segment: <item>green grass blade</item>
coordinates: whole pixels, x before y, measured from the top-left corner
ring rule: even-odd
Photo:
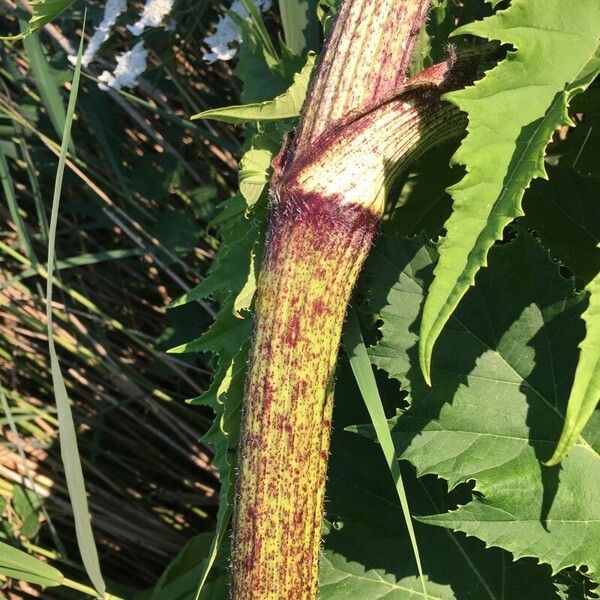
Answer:
[[[318,42],[318,24],[316,16],[316,6],[317,2],[314,0],[279,0],[279,6],[286,45],[291,52],[296,55],[301,55],[305,50],[314,48]]]
[[[24,250],[29,260],[35,265],[37,262],[31,241],[22,218],[20,214],[16,196],[14,183],[10,173],[8,162],[3,151],[0,148],[0,178],[2,187],[8,206],[10,215],[16,229],[19,239],[20,244]]]
[[[600,273],[585,288],[590,293],[588,309],[581,315],[586,323],[586,335],[580,346],[580,355],[571,392],[568,403],[564,427],[556,449],[552,457],[546,464],[550,466],[556,465],[562,460],[575,444],[597,405],[600,397]]]
[[[95,86],[88,90],[87,100],[89,104],[86,107],[85,116],[90,122],[94,134],[102,151],[108,162],[110,169],[124,194],[129,198],[133,197],[133,193],[131,190],[122,167],[119,149],[115,144],[111,144],[108,137],[111,127],[111,121],[113,114],[109,108],[109,103],[105,97],[105,93]]]
[[[65,109],[58,85],[54,77],[41,43],[39,33],[34,33],[25,37],[23,41],[23,45],[26,53],[29,65],[38,90],[42,99],[44,107],[55,131],[59,137],[64,130],[66,115]],[[20,26],[23,31],[27,28],[26,22],[20,19]],[[70,149],[73,150],[72,144]]]
[[[0,573],[5,576],[47,587],[52,587],[64,584],[64,577],[60,571],[23,551],[2,542],[0,542]]]
[[[25,137],[20,137],[20,146],[22,157],[26,164],[28,176],[34,201],[37,216],[42,239],[47,245],[48,235],[48,222],[43,198],[35,167]]]
[[[91,265],[95,265],[109,261],[121,260],[121,259],[141,256],[149,252],[148,248],[144,248],[120,249],[108,250],[95,253],[86,253],[60,260],[55,261],[54,270],[59,272],[65,270]],[[8,280],[0,286],[0,291],[9,287],[17,283],[39,274],[39,268],[33,267],[24,270]]]
[[[383,452],[396,488],[414,553],[423,592],[424,598],[428,598],[425,578],[409,506],[394,445],[371,365],[363,339],[357,316],[354,310],[350,308],[348,312],[347,322],[344,330],[343,339],[353,373],[370,416],[377,439]]]
[[[261,15],[255,4],[252,0],[242,0],[242,4],[249,14],[252,24],[256,32],[258,38],[263,46],[264,50],[270,55],[275,62],[279,62],[279,57],[272,42]]]
[[[70,498],[73,510],[77,540],[83,563],[89,577],[100,596],[105,596],[105,584],[101,573],[98,554],[93,535],[76,435],[69,399],[56,352],[53,334],[52,295],[53,291],[53,276],[55,257],[55,242],[62,184],[72,124],[75,110],[81,70],[81,60],[83,41],[83,36],[80,44],[72,83],[55,182],[51,213],[48,246],[46,302],[48,336],[51,370],[58,414],[61,454]]]

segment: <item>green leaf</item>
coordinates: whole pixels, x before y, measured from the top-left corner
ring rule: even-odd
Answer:
[[[251,319],[241,319],[235,313],[232,304],[228,303],[219,312],[214,322],[210,327],[201,337],[170,349],[169,352],[175,354],[195,352],[217,352],[221,357],[226,356],[233,358],[245,340],[249,337],[251,329]]]
[[[227,354],[219,352],[219,361],[220,367],[208,392],[193,402],[210,406],[216,412],[215,420],[203,440],[214,448],[215,454],[213,463],[219,470],[220,480],[219,503],[216,528],[209,554],[196,590],[195,599],[203,598],[211,571],[217,559],[219,549],[226,534],[233,507],[235,468],[237,464],[237,448],[241,415],[249,342],[247,342],[233,358],[229,359]]]
[[[36,492],[15,484],[13,488],[13,497],[12,501],[15,511],[20,518],[23,518],[32,512],[38,511],[42,504],[42,500]]]
[[[423,596],[402,511],[394,490],[385,474],[387,467],[380,448],[369,440],[348,432],[348,425],[368,418],[349,369],[344,362],[338,372],[331,457],[328,475],[326,512],[331,524],[324,538],[324,553],[321,564],[319,599],[324,600],[422,600]],[[554,598],[549,567],[537,565],[534,560],[528,559],[513,562],[509,554],[499,549],[486,549],[481,541],[417,522],[414,527],[419,541],[429,600],[525,600]],[[443,482],[432,477],[417,480],[413,469],[404,461],[402,475],[410,505],[421,512],[439,512],[455,502],[445,491]]]
[[[586,323],[586,335],[580,346],[580,355],[573,386],[569,399],[565,420],[564,428],[554,454],[546,464],[550,466],[558,464],[577,443],[581,433],[592,416],[600,398],[600,273],[585,287],[589,294],[589,306],[583,314],[583,318]]]
[[[560,166],[548,168],[549,181],[536,180],[524,196],[523,204],[526,214],[521,221],[524,225],[535,230],[540,236],[541,240],[555,258],[557,258],[574,273],[578,284],[585,285],[600,271],[600,250],[597,246],[600,242],[600,186],[597,180],[579,175],[571,169]]]
[[[259,215],[257,219],[253,214],[251,219],[246,219],[242,210],[236,216],[236,223],[224,238],[217,256],[210,269],[208,276],[196,287],[173,302],[169,307],[174,307],[205,298],[212,297],[224,303],[229,299],[233,302],[232,298],[236,296],[245,286],[249,275],[248,271],[241,269],[239,265],[249,265],[251,256],[254,250],[256,241],[261,235],[260,221],[265,217]],[[186,351],[186,348],[173,348],[170,352]]]
[[[199,569],[209,554],[213,538],[213,533],[203,533],[190,539],[166,568],[153,588],[135,596],[132,600],[193,600],[197,588]],[[202,600],[222,600],[226,599],[228,581],[225,562],[221,561],[215,568],[203,589]]]
[[[174,261],[173,254],[185,254],[192,250],[198,241],[199,233],[197,224],[191,219],[183,211],[173,210],[156,211],[156,216],[157,220],[154,226],[150,228],[150,232],[153,237],[157,238],[161,246],[169,250],[170,253],[159,251],[158,253],[163,261],[168,264]]]
[[[31,0],[30,4],[33,10],[33,13],[29,23],[29,33],[40,29],[58,16],[74,3],[74,0]]]
[[[28,25],[28,29],[16,36],[0,38],[1,39],[21,39],[40,29],[53,20],[73,4],[76,0],[30,0],[29,3],[33,11]]]
[[[567,165],[572,167],[576,172],[582,175],[589,175],[600,178],[600,162],[597,158],[600,151],[600,86],[598,80],[595,85],[590,87],[586,92],[575,97],[570,108],[570,115],[583,115],[583,121],[579,123],[579,117],[576,127],[569,130],[566,139],[556,144],[553,153],[559,157],[559,164],[563,166]]]
[[[583,336],[583,295],[574,293],[572,282],[566,281],[542,247],[528,235],[519,235],[516,240],[495,249],[490,255],[490,268],[479,273],[476,287],[469,292],[441,335],[433,364],[436,384],[429,388],[418,365],[417,337],[420,309],[433,273],[436,247],[413,240],[383,239],[374,252],[366,274],[373,287],[372,309],[383,322],[380,340],[370,351],[374,364],[390,373],[411,394],[411,408],[393,421],[393,439],[401,457],[413,463],[420,475],[434,474],[447,480],[452,489],[461,482],[474,481],[474,498],[451,512],[422,518],[423,522],[449,527],[481,538],[487,545],[503,547],[518,557],[530,556],[550,565],[554,573],[566,567],[587,565],[589,574],[597,578],[600,566],[600,504],[597,500],[597,485],[600,480],[600,414],[596,414],[560,467],[544,467],[557,441],[577,359],[577,345]]]
[[[243,270],[248,274],[244,286],[236,296],[233,305],[233,312],[236,317],[243,318],[242,312],[251,310],[252,305],[257,288],[258,280],[258,276],[262,254],[262,239],[256,239],[249,257],[248,267]]]
[[[242,4],[248,13],[252,29],[253,29],[257,39],[263,50],[270,65],[275,66],[279,61],[279,56],[274,47],[265,25],[261,14],[253,0],[241,0]],[[239,16],[231,10],[230,15],[239,22]]]
[[[429,237],[434,238],[440,235],[445,221],[451,213],[451,200],[446,191],[447,187],[458,180],[461,175],[461,169],[448,169],[449,160],[458,145],[455,140],[429,151],[412,167],[405,177],[398,200],[391,213],[388,221],[383,223],[384,231],[388,233],[399,233],[403,235],[414,235],[424,231]]]
[[[265,207],[257,206],[247,215],[240,197],[226,201],[224,213],[217,219],[222,240],[218,255],[208,276],[201,284],[172,305],[176,306],[202,298],[213,297],[219,301],[220,309],[212,326],[198,339],[174,348],[169,352],[212,352],[218,357],[218,368],[211,385],[205,394],[191,402],[209,406],[215,411],[215,420],[203,440],[212,446],[215,452],[213,462],[219,471],[221,485],[216,530],[206,562],[196,575],[194,598],[204,597],[208,592],[209,576],[226,533],[232,510],[237,447],[252,318],[247,312],[251,305],[255,285],[256,267],[252,267],[261,255],[266,217]]]
[[[242,32],[243,41],[236,56],[238,62],[233,73],[242,81],[243,87],[240,97],[242,104],[251,103],[269,100],[284,92],[291,82],[284,79],[281,69],[276,68],[280,64],[274,65],[273,60],[265,50],[253,27],[234,13],[230,11],[230,16],[234,19]]]
[[[269,101],[207,110],[193,116],[192,119],[207,118],[237,124],[241,124],[253,121],[272,121],[298,117],[306,95],[311,74],[314,67],[315,59],[314,53],[309,53],[306,64],[294,77],[293,83],[284,93]]]
[[[316,12],[317,13],[317,17],[321,25],[322,32],[324,37],[328,36],[336,14],[339,7],[339,0],[318,0]]]
[[[34,512],[29,513],[23,521],[21,526],[20,533],[23,537],[27,539],[31,539],[35,537],[39,531],[41,525],[38,513]]]
[[[240,161],[239,176],[239,183],[240,191],[247,203],[248,207],[254,206],[261,197],[270,179],[271,172],[271,162],[274,156],[279,149],[280,143],[279,139],[268,133],[262,132],[253,136],[250,147],[245,153]]]
[[[592,595],[592,589],[596,587],[584,574],[572,569],[566,570],[555,577],[555,586],[559,600],[589,600],[592,598],[597,597],[596,594]]]
[[[316,13],[317,0],[279,0],[279,6],[285,42],[288,49],[295,55],[300,55],[307,50],[315,50],[318,42],[318,25]]]
[[[420,364],[428,382],[433,346],[449,317],[473,282],[477,271],[486,264],[488,251],[510,220],[522,215],[521,199],[532,178],[545,176],[543,160],[544,150],[556,128],[571,123],[566,111],[571,97],[588,86],[600,69],[599,37],[600,33],[600,4],[595,0],[578,0],[571,3],[568,18],[561,0],[551,0],[541,3],[536,0],[514,0],[509,8],[479,22],[464,26],[455,31],[455,35],[470,34],[512,45],[517,49],[508,54],[507,58],[474,85],[464,90],[448,93],[445,98],[467,113],[469,121],[467,136],[454,157],[454,162],[466,165],[467,175],[449,190],[454,200],[454,211],[446,224],[447,233],[440,248],[440,258],[423,313],[420,346]]]
[[[55,568],[24,552],[0,541],[0,573],[5,576],[35,584],[45,587],[52,587],[61,585],[65,579],[62,573]]]

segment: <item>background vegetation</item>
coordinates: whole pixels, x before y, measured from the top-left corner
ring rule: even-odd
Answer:
[[[70,163],[66,170],[57,239],[58,267],[54,306],[56,342],[74,412],[101,560],[109,578],[139,589],[149,586],[190,536],[214,528],[217,481],[208,448],[198,440],[210,424],[211,412],[188,407],[183,400],[200,394],[210,380],[212,366],[207,358],[167,356],[165,350],[206,329],[215,311],[208,303],[196,303],[166,312],[168,303],[198,283],[211,262],[218,240],[206,229],[220,199],[232,194],[239,140],[233,127],[190,123],[186,117],[210,105],[230,102],[238,92],[227,62],[209,66],[202,60],[202,40],[216,16],[206,3],[179,3],[173,12],[174,31],[154,30],[144,36],[150,63],[134,95],[101,91],[96,83],[97,65],[82,77],[72,140]],[[82,6],[76,5],[53,22],[52,26],[21,41],[1,44],[0,136],[0,167],[2,183],[0,378],[10,411],[2,417],[2,537],[55,560],[78,580],[82,578],[57,441],[57,418],[50,377],[44,303],[48,221],[57,161],[56,149],[64,124],[72,66],[66,57],[76,49],[83,19]],[[3,34],[18,32],[28,19],[25,8],[6,1],[0,8]],[[120,22],[103,51],[101,65],[106,65],[131,42],[127,30]],[[12,580],[9,597],[28,597],[31,586]],[[103,4],[89,5],[88,23],[101,20]],[[132,5],[122,22],[137,15],[140,6]],[[49,596],[63,598],[69,593],[62,588]]]

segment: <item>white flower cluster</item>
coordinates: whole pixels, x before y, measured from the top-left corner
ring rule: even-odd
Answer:
[[[99,77],[99,86],[103,89],[111,88],[118,91],[123,87],[136,87],[139,77],[146,69],[147,50],[145,49],[143,41],[139,41],[132,49],[118,56],[116,65],[112,72],[104,71]],[[221,15],[212,34],[205,37],[203,41],[211,50],[204,53],[203,58],[208,64],[219,60],[230,60],[238,53],[235,45],[242,41],[240,29],[229,15]],[[100,23],[95,29],[82,56],[82,64],[85,68],[93,61],[101,46],[108,38],[118,18],[127,8],[126,0],[107,0],[103,17]],[[146,0],[142,13],[133,25],[127,25],[127,29],[135,36],[141,35],[146,27],[158,27],[173,9],[174,0]],[[244,19],[248,19],[249,15],[241,0],[233,0],[230,10]],[[251,0],[260,11],[265,12],[271,8],[273,0]],[[76,57],[70,56],[71,62],[76,63]],[[172,23],[164,28],[170,30]]]
[[[120,14],[126,10],[126,0],[108,0],[105,7],[105,11],[102,20],[95,30],[87,45],[86,49],[82,56],[81,63],[86,68],[93,59],[102,45],[108,38],[111,30]]]
[[[120,55],[113,72],[105,71],[99,76],[99,84],[102,89],[111,88],[119,91],[122,87],[136,87],[139,76],[146,70],[147,51],[144,47],[143,41],[139,41],[131,50]],[[108,38],[118,18],[127,8],[126,0],[107,0],[102,20],[95,30],[82,56],[82,64],[85,68],[93,61],[101,46]],[[175,0],[146,0],[143,11],[136,23],[127,27],[133,35],[138,36],[143,32],[146,27],[158,27],[172,9]],[[76,56],[68,57],[72,63],[76,63]]]
[[[101,89],[111,88],[119,91],[123,87],[135,87],[139,76],[145,71],[147,63],[146,62],[147,51],[144,47],[143,39],[130,50],[118,56],[116,66],[113,72],[105,71],[98,77]]]
[[[174,0],[148,0],[145,5],[141,16],[135,24],[126,26],[130,32],[137,36],[141,34],[146,27],[157,27],[170,12],[173,6]]]
[[[207,63],[211,64],[219,60],[230,60],[237,54],[237,49],[233,44],[242,42],[241,32],[239,28],[230,16],[226,15],[221,15],[216,25],[214,33],[202,39],[209,48],[210,52],[204,52],[203,58]],[[238,15],[243,19],[247,19],[249,15],[241,0],[233,0],[230,10]],[[265,12],[271,8],[272,0],[252,0],[258,9]]]

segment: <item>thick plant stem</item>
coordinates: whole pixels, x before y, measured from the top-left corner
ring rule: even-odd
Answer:
[[[321,151],[313,158],[299,155],[290,160],[284,151],[277,161],[273,184],[272,211],[266,248],[257,291],[255,333],[248,376],[240,449],[232,556],[232,595],[235,600],[308,600],[316,598],[321,527],[332,408],[333,377],[347,301],[370,248],[383,208],[383,192],[390,167],[405,164],[424,150],[457,134],[465,124],[455,108],[439,103],[439,92],[433,89],[406,92],[406,94],[321,140]],[[383,139],[380,153],[372,149],[376,139]],[[361,181],[350,176],[360,164]]]
[[[256,333],[249,374],[247,396],[252,400],[246,405],[241,451],[235,526],[236,535],[233,562],[233,597],[237,599],[302,599],[315,597],[332,406],[333,374],[347,302],[358,273],[370,246],[379,216],[362,207],[340,210],[338,199],[290,196],[279,199],[272,219],[267,253],[261,274],[256,312]]]
[[[236,600],[314,600],[317,596],[319,552],[330,432],[335,365],[347,303],[383,213],[385,190],[394,175],[426,150],[460,133],[465,122],[456,109],[440,101],[441,93],[464,79],[462,66],[451,58],[405,83],[400,74],[376,75],[381,83],[374,88],[367,79],[371,97],[351,88],[347,93],[355,99],[339,115],[326,100],[330,94],[342,94],[331,73],[343,71],[326,63],[339,57],[329,49],[345,31],[336,25],[311,93],[318,89],[326,109],[322,114],[312,108],[320,102],[310,95],[297,138],[289,140],[274,163],[275,171],[271,187],[271,213],[266,248],[257,289],[255,330],[246,385],[234,515],[232,557],[232,597]],[[377,43],[365,38],[365,49],[351,45],[340,56],[348,62],[354,57],[361,66],[379,57],[388,39],[402,66],[424,16],[428,1],[346,0],[339,15],[357,26],[372,13],[370,22],[379,20],[381,8],[400,19],[404,42],[395,41],[393,22],[382,29]],[[386,68],[393,69],[393,61],[386,56]],[[409,14],[418,22],[408,23],[404,17]],[[308,124],[307,115],[319,121]],[[328,80],[320,87],[321,76]]]

